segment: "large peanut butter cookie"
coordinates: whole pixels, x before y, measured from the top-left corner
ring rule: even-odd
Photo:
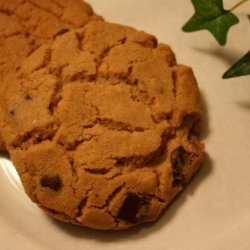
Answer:
[[[199,102],[199,91],[192,70],[188,67],[176,64],[175,57],[169,46],[157,43],[155,37],[124,26],[97,21],[89,23],[82,29],[73,30],[57,37],[47,45],[43,45],[28,57],[6,91],[6,98],[1,100],[5,113],[4,139],[7,143],[7,147],[27,193],[31,199],[50,215],[60,220],[99,229],[111,229],[115,230],[128,228],[137,224],[156,220],[171,201],[183,188],[201,164],[204,148],[198,137],[201,112]]]
[[[0,87],[4,79],[15,72],[19,68],[21,61],[27,57],[40,45],[47,40],[61,34],[71,28],[83,27],[87,23],[92,20],[101,19],[94,14],[90,6],[85,3],[81,0],[0,0]],[[1,127],[0,130],[0,149],[5,150],[5,144],[1,137]],[[2,92],[0,88],[0,95]]]

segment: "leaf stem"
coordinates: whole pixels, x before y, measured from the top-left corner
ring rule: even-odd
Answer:
[[[237,8],[244,3],[248,1],[249,0],[242,0],[235,5],[229,10],[231,12],[235,10]]]

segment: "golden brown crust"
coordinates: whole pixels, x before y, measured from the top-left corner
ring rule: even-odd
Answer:
[[[40,47],[25,61],[11,85],[6,90],[6,98],[2,100],[5,115],[3,136],[14,163],[21,177],[25,189],[30,198],[49,214],[58,219],[102,230],[110,229],[115,230],[128,228],[134,225],[155,220],[171,201],[183,188],[201,164],[204,148],[197,136],[201,113],[199,102],[199,93],[196,81],[190,68],[176,64],[175,57],[169,46],[158,44],[154,37],[143,32],[139,32],[129,27],[103,22],[91,22],[82,29],[73,30]]]

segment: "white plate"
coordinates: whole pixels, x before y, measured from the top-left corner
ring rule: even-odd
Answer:
[[[250,250],[250,151],[250,77],[245,77],[228,80],[222,80],[221,75],[230,65],[249,50],[250,26],[246,14],[250,14],[250,2],[246,3],[235,12],[240,16],[241,23],[231,29],[227,46],[222,48],[218,45],[209,33],[205,31],[187,34],[181,31],[181,27],[193,13],[191,2],[186,0],[89,0],[95,10],[110,21],[129,25],[156,35],[161,42],[170,44],[176,53],[178,61],[192,66],[199,82],[205,114],[204,119],[204,140],[206,144],[207,157],[201,170],[188,187],[176,200],[157,223],[140,227],[124,232],[101,232],[57,222],[49,218],[34,205],[25,195],[14,168],[10,162],[2,157],[0,161],[0,248],[4,250],[22,249],[31,250],[58,249],[63,250],[72,249],[99,250],[114,249],[119,250],[123,249],[148,250],[154,249],[161,250],[185,250],[189,249],[216,250]],[[237,0],[226,0],[227,7],[234,5]]]

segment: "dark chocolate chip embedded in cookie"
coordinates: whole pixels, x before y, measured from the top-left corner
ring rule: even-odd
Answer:
[[[5,123],[3,135],[15,166],[20,174],[26,194],[46,212],[57,219],[93,228],[118,230],[128,228],[138,224],[156,220],[175,196],[181,191],[201,164],[204,148],[197,135],[192,133],[193,124],[198,128],[201,116],[198,87],[192,71],[189,67],[176,64],[174,55],[169,46],[157,43],[155,37],[128,27],[98,21],[87,24],[84,28],[63,32],[49,43],[40,47],[24,61],[12,84],[7,88],[3,107],[5,114]]]
[[[173,151],[171,155],[171,162],[173,169],[173,175],[174,179],[173,186],[180,185],[184,184],[185,180],[185,178],[183,174],[183,167],[184,169],[186,164],[187,165],[190,163],[188,162],[190,154],[181,146],[180,146]]]
[[[62,181],[59,175],[57,174],[52,174],[54,175],[48,174],[50,175],[46,175],[42,176],[42,177],[40,181],[42,187],[46,187],[51,189],[52,190],[57,191],[61,188],[63,184],[62,185]]]
[[[132,223],[136,224],[140,219],[138,215],[141,209],[148,204],[148,199],[145,198],[133,193],[128,193],[121,207],[117,216],[119,219]]]

